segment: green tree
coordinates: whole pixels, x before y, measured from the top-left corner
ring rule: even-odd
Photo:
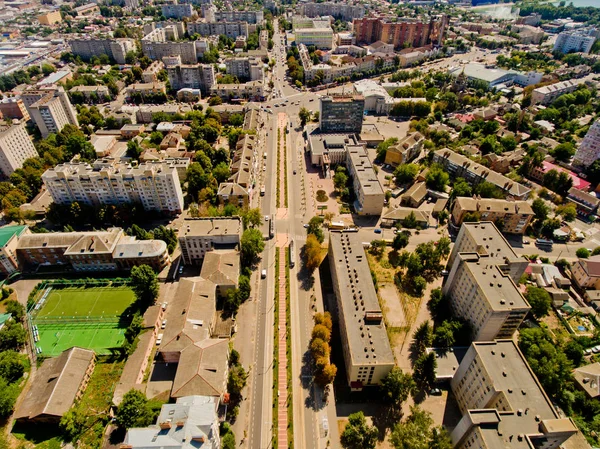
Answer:
[[[169,253],[173,253],[178,243],[177,235],[174,229],[168,228],[162,225],[152,230],[153,237],[154,239],[163,241],[167,244],[167,248]]]
[[[9,383],[13,383],[21,378],[26,368],[27,359],[24,355],[12,350],[0,352],[0,377],[6,379]]]
[[[47,76],[56,71],[56,69],[52,64],[48,63],[44,63],[41,68],[44,75],[45,76]]]
[[[560,161],[567,162],[574,156],[575,152],[575,147],[571,142],[566,142],[558,145],[549,153],[556,159]]]
[[[391,442],[395,449],[430,449],[431,432],[431,428],[433,424],[433,420],[430,413],[415,405],[411,407],[411,413],[407,419],[403,422],[398,423],[393,430],[391,436]]]
[[[333,179],[334,186],[337,191],[340,192],[346,187],[348,181],[348,177],[344,171],[337,171],[337,169]]]
[[[428,390],[435,384],[436,378],[436,371],[437,365],[436,356],[434,352],[427,354],[422,354],[415,362],[413,369],[413,377],[418,388],[422,390]]]
[[[535,215],[535,218],[540,221],[543,222],[548,216],[550,209],[546,204],[545,201],[540,198],[536,198],[532,204],[532,209]]]
[[[248,210],[242,214],[242,220],[245,228],[250,227],[248,226],[255,227],[259,227],[263,220],[263,216],[259,208],[253,208]]]
[[[430,168],[429,172],[427,173],[426,180],[427,187],[437,191],[444,191],[449,181],[449,176],[442,166],[438,164],[433,164]]]
[[[381,380],[380,390],[383,395],[385,401],[392,404],[396,408],[400,409],[402,405],[408,398],[412,394],[416,391],[416,385],[412,377],[409,373],[404,373],[399,367],[395,367]]]
[[[452,195],[455,197],[472,197],[472,189],[469,183],[463,178],[456,178],[453,186]]]
[[[10,313],[15,321],[22,321],[25,314],[25,310],[24,306],[15,300],[7,300],[4,304],[6,313]],[[4,289],[3,292],[4,294]]]
[[[590,254],[589,250],[585,248],[580,248],[576,250],[576,255],[578,258],[585,259],[589,258]]]
[[[126,153],[127,157],[129,157],[137,161],[139,161],[139,159],[143,151],[143,149],[136,139],[131,139],[127,144],[127,149]]]
[[[311,339],[320,339],[326,342],[329,342],[331,337],[331,331],[325,326],[321,324],[316,324],[313,329],[311,336]]]
[[[302,107],[299,112],[299,115],[301,126],[304,126],[309,120],[310,122],[311,115],[310,111],[304,107]]]
[[[309,221],[307,230],[307,234],[311,234],[315,236],[319,243],[323,243],[324,239],[324,234],[322,228],[323,218],[318,216],[313,216]]]
[[[230,369],[228,376],[227,385],[227,391],[232,395],[236,396],[240,396],[243,389],[246,385],[248,374],[245,370],[242,365],[236,365]]]
[[[159,293],[159,283],[156,274],[150,266],[146,265],[140,265],[131,269],[131,284],[138,301],[147,306],[153,304],[158,297]]]
[[[145,395],[140,390],[132,389],[123,396],[122,403],[118,406],[115,417],[117,425],[125,429],[133,427],[144,427],[151,424],[153,420],[153,413],[148,405],[148,401]]]
[[[142,315],[136,314],[127,328],[124,333],[124,337],[126,341],[130,344],[134,341],[141,331],[143,327],[143,320],[144,322]]]
[[[392,243],[392,247],[397,251],[404,248],[408,245],[410,236],[411,235],[409,231],[401,231],[403,232],[398,232],[395,236]]]
[[[398,142],[398,140],[396,137],[392,137],[387,139],[383,142],[378,145],[377,150],[377,157],[376,155],[377,160],[381,162],[385,161],[387,150]]]
[[[236,449],[236,444],[235,437],[233,433],[234,432],[229,432],[227,433],[226,433],[222,440],[222,449]]]
[[[264,249],[265,244],[260,230],[253,228],[248,228],[243,232],[240,244],[240,251],[243,265],[248,266],[252,265],[258,256]]]
[[[397,167],[395,171],[394,170],[395,181],[398,185],[412,183],[418,174],[420,169],[418,165],[414,164],[402,164]]]
[[[8,321],[0,331],[0,351],[13,350],[17,350],[23,347],[26,341],[27,335],[25,330],[22,324],[15,321]]]
[[[454,327],[450,321],[444,321],[435,329],[434,336],[434,344],[438,347],[448,348],[452,347],[455,343],[454,331]]]
[[[61,417],[59,424],[59,428],[68,441],[73,441],[77,439],[81,434],[85,428],[86,420],[86,416],[79,408],[73,407],[66,413]]]
[[[9,384],[7,380],[1,377],[0,378],[0,417],[6,417],[13,411],[14,405],[18,396],[20,392],[19,386],[17,383]]]
[[[413,335],[413,346],[416,353],[420,355],[424,353],[427,347],[430,347],[433,343],[433,330],[431,325],[429,321],[424,321],[415,331]]]
[[[340,437],[341,445],[346,449],[375,449],[377,443],[378,429],[374,426],[369,426],[362,411],[360,411],[349,415],[347,424]]]
[[[570,222],[574,221],[577,216],[577,209],[574,203],[569,203],[564,205],[558,206],[556,210],[556,214],[562,216],[565,221]]]

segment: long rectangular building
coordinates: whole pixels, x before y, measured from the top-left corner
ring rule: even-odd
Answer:
[[[201,36],[205,36],[224,35],[233,39],[237,38],[239,36],[249,36],[249,27],[247,22],[240,21],[230,22],[223,21],[217,22],[198,21],[196,22],[191,22],[187,24],[187,31],[190,36],[197,34]]]
[[[491,183],[508,195],[512,196],[514,199],[523,200],[527,199],[531,190],[527,187],[508,178],[474,161],[451,150],[446,148],[435,151],[433,157],[433,162],[442,165],[444,168],[453,178],[460,177],[464,178],[469,184],[476,185],[484,181]]]
[[[202,218],[186,219],[179,231],[178,237],[182,256],[184,263],[190,265],[199,264],[204,260],[206,253],[218,249],[235,249],[240,243],[242,231],[242,223],[240,217],[212,217],[210,218]]]
[[[59,164],[55,168],[49,169],[42,175],[42,180],[56,204],[70,204],[74,202],[78,202],[90,205],[103,205],[110,204],[119,205],[135,203],[141,203],[146,211],[157,211],[173,215],[181,213],[183,209],[183,196],[176,167],[172,166],[167,163],[157,164],[141,164],[135,168],[127,163],[117,162],[113,159],[107,158],[98,160],[92,165],[80,162]]]
[[[522,354],[512,340],[499,340],[493,341],[472,343],[451,380],[451,387],[463,416],[451,435],[455,449],[524,449],[528,448],[549,449],[556,449],[577,432],[577,427],[570,418],[564,418],[557,412]]]
[[[499,338],[511,338],[531,308],[517,286],[518,279],[523,273],[529,262],[516,256],[496,227],[490,222],[482,223],[463,223],[448,263],[449,273],[443,286],[442,292],[449,300],[451,308],[456,316],[466,319],[472,326],[474,340],[479,341],[493,340]]]
[[[93,57],[98,57],[102,55],[107,55],[118,64],[126,64],[126,56],[129,51],[135,51],[136,47],[133,39],[122,38],[118,39],[99,39],[93,38],[87,39],[83,38],[70,40],[69,44],[74,55],[79,56],[84,60],[87,61]]]
[[[396,21],[391,21],[386,18],[376,17],[365,17],[353,20],[353,27],[357,43],[370,44],[379,41],[394,45],[394,48],[399,49],[405,46],[413,47],[417,48],[432,44],[435,45],[442,45],[445,33],[448,23],[448,19],[446,15],[432,16],[429,20],[425,18],[421,19],[411,18],[400,18]]]
[[[529,203],[525,201],[512,201],[501,199],[482,199],[467,197],[458,197],[455,201],[452,210],[452,224],[459,228],[468,213],[473,214],[480,220],[493,222],[501,226],[500,230],[504,233],[515,234],[524,234],[529,224],[535,215]]]
[[[353,390],[360,390],[368,386],[378,385],[396,364],[389,342],[381,310],[363,245],[357,234],[331,231],[328,254],[333,286],[337,302],[337,312],[348,383]]]

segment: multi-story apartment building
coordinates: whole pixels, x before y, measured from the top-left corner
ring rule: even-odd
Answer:
[[[594,163],[596,160],[600,159],[600,120],[596,120],[589,129],[580,145],[576,151],[573,161],[573,164],[578,166],[587,167]]]
[[[232,22],[224,22],[226,21],[216,22],[199,21],[187,23],[188,34],[192,36],[196,34],[203,36],[224,35],[235,40],[238,36],[248,36],[249,32],[248,23],[240,21]]]
[[[484,181],[491,183],[506,194],[512,196],[514,199],[523,200],[527,199],[531,190],[527,187],[508,178],[474,161],[451,150],[446,148],[435,151],[433,157],[433,162],[441,165],[453,178],[460,177],[464,178],[469,184],[476,185]]]
[[[449,273],[443,286],[442,292],[449,300],[452,311],[457,316],[468,320],[472,327],[474,340],[479,341],[491,340],[499,338],[510,338],[517,329],[529,311],[530,306],[522,295],[516,283],[528,265],[526,260],[518,258],[492,222],[483,222],[481,223],[463,223],[448,263]]]
[[[331,49],[333,45],[333,30],[328,20],[310,20],[303,19],[299,21],[294,21],[293,28],[296,44],[303,44],[307,46],[314,46],[320,49]]]
[[[239,245],[242,232],[242,223],[240,217],[213,217],[209,218],[185,219],[182,226],[179,231],[178,236],[183,261],[185,264],[194,265],[200,264],[204,258],[206,253],[214,250],[225,249],[234,249]]]
[[[263,101],[265,97],[264,86],[264,82],[259,80],[238,84],[215,84],[210,89],[210,96],[218,96],[224,100],[245,98],[257,101]]]
[[[67,94],[62,86],[53,86],[46,89],[25,91],[22,95],[22,100],[28,111],[30,116],[39,129],[43,138],[47,137],[49,134],[61,131],[64,126],[68,124],[79,126],[76,110],[71,103]]]
[[[260,10],[229,10],[215,11],[211,14],[203,16],[210,22],[238,22],[236,21],[246,22],[250,24],[261,24],[264,19],[264,13],[262,9]]]
[[[385,163],[396,167],[399,165],[408,163],[414,159],[420,154],[425,138],[422,134],[418,132],[408,134],[396,144],[387,149],[385,159]]]
[[[21,98],[9,97],[11,98],[6,98],[0,101],[0,114],[5,118],[17,119],[27,121],[30,119],[29,113],[24,103]]]
[[[54,11],[38,16],[37,18],[40,24],[49,26],[57,23],[61,23],[62,19],[60,11]]]
[[[396,49],[402,48],[406,45],[413,47],[422,47],[428,45],[441,45],[443,41],[448,22],[447,16],[443,15],[430,18],[429,20],[403,18],[395,22],[392,22],[385,18],[377,17],[365,17],[353,20],[353,27],[357,43],[370,44],[379,41],[389,44],[393,44]]]
[[[257,145],[256,135],[246,134],[239,138],[231,161],[230,168],[231,175],[228,180],[229,182],[237,184],[246,189],[249,189],[253,183],[254,177],[254,173],[253,169],[254,165],[254,156]]]
[[[107,55],[118,64],[126,64],[126,56],[128,52],[136,50],[135,41],[127,38],[111,39],[82,38],[70,40],[69,44],[74,55],[79,56],[86,61],[95,56]]]
[[[560,82],[540,87],[533,90],[531,96],[531,105],[539,104],[546,105],[551,103],[561,95],[573,92],[578,88],[579,83],[572,80],[569,80]]]
[[[596,255],[588,258],[589,259],[579,259],[571,264],[571,271],[573,275],[573,278],[578,286],[585,289],[589,289],[600,290],[600,255]]]
[[[39,156],[27,132],[25,122],[16,121],[11,124],[0,121],[0,171],[8,178],[17,168],[21,168],[25,160],[32,157]]]
[[[554,50],[565,54],[573,52],[589,53],[597,37],[598,31],[593,27],[588,28],[563,31],[557,37],[553,49]]]
[[[574,203],[577,209],[577,213],[582,217],[586,218],[593,214],[597,213],[600,206],[600,200],[595,194],[586,192],[573,187],[569,189],[567,197],[565,199],[569,202]]]
[[[364,97],[357,95],[352,95],[346,96],[338,95],[336,96],[328,96],[320,98],[320,116],[319,125],[322,133],[361,133],[364,109]]]
[[[263,64],[260,58],[254,57],[233,57],[225,60],[226,69],[227,73],[237,77],[241,81],[247,80],[252,81],[262,80],[264,77]]]
[[[182,63],[187,64],[196,64],[199,56],[198,49],[201,45],[200,41],[180,41],[182,42],[169,41],[167,35],[167,28],[159,28],[144,36],[141,41],[143,53],[153,60],[161,60],[165,57],[174,56],[180,56]]]
[[[99,271],[128,270],[135,266],[146,264],[159,271],[167,265],[170,260],[166,243],[161,240],[146,240],[138,241],[135,237],[127,236],[121,228],[112,228],[105,231],[81,232],[62,232],[38,234],[29,233],[20,237],[16,248],[16,254],[21,265],[26,268],[35,268],[39,266],[69,266],[78,271]]]
[[[162,61],[154,61],[142,72],[142,81],[145,83],[150,83],[157,82],[158,78],[157,76],[160,71],[165,67]]]
[[[191,4],[184,4],[171,3],[161,5],[162,15],[168,19],[172,18],[177,19],[182,19],[186,17],[192,17],[194,14],[194,10]]]
[[[58,204],[70,204],[77,201],[89,205],[121,204],[141,203],[145,209],[170,214],[180,214],[183,209],[183,198],[177,168],[166,163],[158,164],[144,164],[134,167],[127,163],[116,161],[110,158],[98,159],[93,165],[82,163],[64,163],[46,171],[41,177],[54,202]]]
[[[231,182],[224,182],[219,185],[217,196],[220,205],[232,204],[238,207],[244,208],[248,207],[249,203],[249,194],[246,188],[239,184]]]
[[[31,233],[26,225],[10,225],[6,226],[0,227],[0,271],[5,275],[9,275],[15,272],[19,269],[19,262],[17,256],[17,248],[20,238]]]
[[[557,449],[568,439],[577,432],[577,427],[570,418],[563,418],[555,409],[521,352],[512,340],[499,340],[495,341],[472,343],[451,380],[451,387],[463,417],[450,435],[455,449],[491,449],[501,447],[505,449],[533,448],[544,449]]]
[[[383,379],[395,365],[394,357],[391,350],[381,310],[363,245],[357,234],[340,232],[330,232],[328,256],[331,269],[332,282],[337,304],[337,314],[333,314],[338,320],[348,384],[353,390],[361,390],[365,387],[379,385]]]
[[[353,188],[356,198],[354,205],[356,212],[360,215],[381,215],[384,205],[385,195],[372,164],[368,157],[365,147],[361,145],[347,145],[346,148],[347,155],[346,164],[349,174],[352,178],[353,182]]]
[[[313,17],[332,16],[336,19],[344,21],[351,21],[354,19],[358,19],[363,17],[365,13],[365,8],[361,5],[356,5],[348,3],[326,2],[321,3],[309,2],[300,5],[300,11],[302,15],[313,18]]]
[[[157,22],[144,23],[143,27],[143,35],[145,36],[151,33],[157,29],[163,29],[164,31],[166,40],[172,41],[176,41],[185,37],[186,31],[186,23],[182,21],[161,21]]]
[[[164,60],[171,88],[177,90],[186,88],[193,89],[200,89],[203,93],[207,93],[216,82],[214,67],[212,64],[181,64],[181,58],[177,56],[175,57],[165,57]]]
[[[468,197],[458,197],[455,201],[452,210],[452,223],[456,228],[460,227],[467,214],[476,215],[480,221],[490,221],[500,226],[501,232],[511,234],[523,234],[535,215],[529,203],[525,201],[512,201],[501,199],[480,199]]]

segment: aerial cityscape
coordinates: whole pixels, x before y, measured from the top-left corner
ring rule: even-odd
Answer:
[[[0,0],[0,449],[594,449],[600,444],[600,0]]]

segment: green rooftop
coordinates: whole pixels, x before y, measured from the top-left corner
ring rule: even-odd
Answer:
[[[0,227],[0,247],[4,247],[8,242],[14,235],[20,235],[28,227],[25,225],[12,225],[10,226]]]

